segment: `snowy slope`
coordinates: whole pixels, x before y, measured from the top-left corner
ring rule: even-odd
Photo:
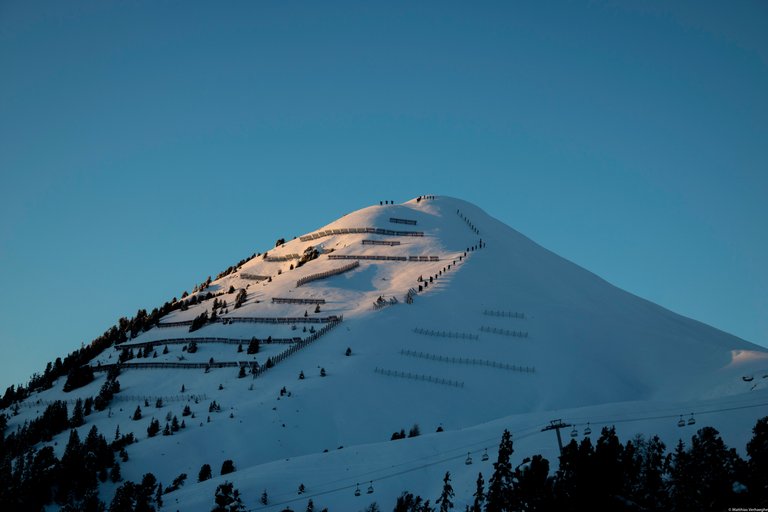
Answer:
[[[623,439],[640,432],[661,434],[671,443],[695,430],[678,430],[676,418],[690,413],[721,430],[727,442],[742,450],[754,420],[768,410],[768,350],[677,314],[621,290],[538,245],[471,204],[458,199],[439,197],[396,205],[372,206],[349,214],[313,232],[337,231],[311,240],[293,239],[246,263],[234,273],[212,283],[204,293],[246,288],[247,301],[234,310],[235,293],[218,296],[229,304],[222,319],[343,316],[343,323],[257,378],[238,378],[238,368],[184,369],[126,369],[118,376],[122,387],[110,411],[90,415],[83,431],[95,423],[101,432],[135,432],[141,442],[129,447],[130,462],[123,464],[123,477],[134,481],[150,470],[166,485],[182,471],[190,477],[184,488],[168,496],[167,510],[209,510],[218,478],[199,484],[193,482],[202,463],[210,463],[216,475],[222,460],[233,459],[239,471],[227,476],[241,491],[249,508],[261,509],[258,498],[265,488],[276,504],[297,498],[294,509],[302,508],[311,494],[316,504],[336,510],[358,510],[374,499],[387,508],[403,489],[436,496],[443,472],[452,470],[458,496],[469,495],[479,469],[487,475],[490,462],[480,462],[482,450],[494,451],[504,427],[515,433],[516,457],[540,453],[556,461],[554,435],[539,431],[549,420],[561,417],[580,426],[616,423]],[[284,324],[214,323],[190,334],[186,326],[154,328],[124,345],[137,347],[149,341],[189,337],[221,337],[235,339],[308,337],[308,329],[324,325],[296,322]],[[183,353],[181,344],[158,345],[156,358],[135,359],[130,362],[228,362],[263,365],[290,345],[262,343],[259,354],[238,353],[236,344],[200,343],[196,354]],[[30,398],[9,429],[40,412],[44,401],[96,395],[105,377],[101,372],[94,383],[68,394],[61,392],[62,383]],[[180,418],[183,405],[190,404],[196,418],[185,418],[187,428],[170,437],[146,438],[146,428],[152,415],[164,422],[169,411]],[[210,300],[163,318],[162,323],[188,321],[212,307]],[[358,268],[297,287],[297,279],[345,266],[352,261],[361,263]],[[293,270],[296,260],[270,261],[305,252],[311,245],[322,255]],[[272,304],[272,298],[323,298],[319,313],[307,304]],[[390,434],[415,424],[427,435],[392,443]],[[338,232],[361,228],[424,233],[420,236]],[[432,276],[433,282],[406,304],[407,292]],[[399,257],[406,261],[350,260],[338,256]],[[93,364],[114,363],[120,350],[102,353]],[[380,297],[399,302],[374,310],[373,303]],[[129,419],[138,404],[145,410],[142,421]],[[223,405],[221,413],[207,413],[212,399]],[[101,498],[109,501],[115,485],[104,485]],[[397,245],[363,245],[363,240],[401,243]],[[295,496],[298,483],[307,485],[307,496]],[[464,465],[467,452],[474,452],[475,465]],[[59,454],[66,442],[66,432],[57,437]],[[355,498],[352,491],[360,481],[364,496]],[[416,221],[415,225],[390,222],[390,218]],[[162,396],[166,405],[158,410],[152,406]],[[248,276],[269,276],[270,281],[256,281]],[[376,492],[364,494],[372,479]],[[407,261],[416,256],[438,261]],[[284,385],[291,395],[279,397]],[[441,425],[446,432],[432,434]]]

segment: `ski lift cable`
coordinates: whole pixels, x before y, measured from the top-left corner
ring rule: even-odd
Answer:
[[[327,494],[356,488],[360,480],[365,481],[370,475],[417,462],[430,459],[436,456],[458,451],[458,455],[452,455],[437,461],[402,470],[395,473],[387,473],[377,476],[372,480],[379,481],[398,476],[453,460],[466,459],[466,447],[498,442],[498,436],[489,439],[423,457],[414,459],[395,465],[358,474],[354,477],[348,476],[336,480],[313,485],[314,488],[320,488],[340,482],[349,482],[351,478],[355,478],[355,483],[341,486],[325,491],[320,491],[310,494],[305,493],[302,498],[295,498],[293,493],[278,494],[277,498],[283,500],[260,508],[248,509],[248,512],[259,510],[267,510],[271,508]],[[520,430],[518,434],[511,432],[514,439],[524,439],[540,432],[537,426]],[[469,453],[480,453],[488,448],[484,447],[474,449]]]
[[[461,447],[429,456],[416,459],[387,468],[389,469],[422,460],[428,459],[434,456],[462,449],[460,454],[447,457],[438,460],[377,477],[377,481],[393,478],[448,462],[467,458]],[[261,507],[247,509],[247,512],[265,510],[316,497],[357,488],[360,478],[355,477],[354,483],[308,494],[300,498],[295,497]],[[661,419],[678,418],[680,414],[669,414],[665,415],[648,416],[610,420],[590,421],[591,424],[597,424],[601,425]],[[695,412],[696,415],[714,414],[720,412],[731,412],[737,410],[768,406],[768,402],[750,404]],[[523,429],[519,432],[531,431],[524,434],[516,435],[512,431],[513,439],[522,439],[538,434],[542,423],[534,427]],[[475,446],[482,443],[476,442],[466,446]],[[369,474],[382,470],[375,470],[362,474]],[[480,447],[473,452],[478,452],[485,449]],[[349,481],[350,477],[345,477],[344,481]]]

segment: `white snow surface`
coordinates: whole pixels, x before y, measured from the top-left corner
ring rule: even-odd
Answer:
[[[670,311],[624,291],[542,247],[464,200],[440,196],[396,205],[374,205],[349,214],[317,230],[370,227],[424,233],[423,237],[343,233],[303,242],[298,238],[269,250],[269,257],[303,253],[310,246],[321,248],[321,257],[293,270],[294,261],[273,262],[257,256],[233,274],[213,282],[205,294],[247,287],[247,303],[234,310],[235,293],[217,297],[228,302],[226,317],[289,317],[344,315],[342,324],[257,378],[238,378],[238,368],[188,369],[126,369],[119,376],[122,390],[115,398],[110,412],[91,413],[80,432],[82,438],[94,424],[110,439],[118,425],[121,433],[134,432],[140,441],[127,449],[131,460],[121,465],[123,478],[137,481],[150,470],[166,486],[182,472],[189,476],[182,489],[166,495],[163,510],[210,511],[216,485],[232,480],[250,510],[303,510],[311,497],[317,510],[358,511],[373,501],[388,510],[404,489],[434,500],[439,494],[444,473],[450,470],[460,510],[471,496],[479,470],[488,480],[503,429],[512,431],[516,461],[541,452],[557,468],[557,444],[553,432],[540,432],[554,418],[576,425],[579,440],[588,421],[596,439],[602,426],[615,425],[623,442],[638,434],[659,434],[670,448],[680,437],[687,441],[702,424],[716,427],[729,445],[742,452],[757,418],[768,414],[768,350]],[[303,326],[218,322],[190,334],[187,327],[153,328],[125,345],[179,337],[277,338],[306,337]],[[181,344],[168,345],[169,353],[131,362],[187,361],[264,361],[289,346],[262,344],[260,353],[250,356],[230,344],[200,343],[196,354],[183,353]],[[106,376],[100,372],[95,382],[70,393],[62,393],[63,382],[31,397],[9,423],[9,430],[42,412],[46,401],[95,396]],[[328,255],[439,256],[434,262],[361,260],[357,269],[296,288],[298,278],[340,267],[350,261],[329,259]],[[146,427],[153,416],[164,422],[169,412],[186,421],[186,428],[171,436],[146,437]],[[197,484],[199,466],[208,462],[216,476],[223,460],[232,458],[238,471]],[[211,307],[212,300],[165,317],[162,322],[190,320]],[[313,305],[271,304],[272,297],[325,299],[318,314]],[[381,374],[376,368],[452,381],[458,386]],[[392,433],[419,424],[422,436],[390,442]],[[441,275],[406,305],[407,291],[442,271]],[[472,339],[418,334],[414,328],[470,335]],[[115,362],[119,350],[108,349],[91,364]],[[677,428],[678,416],[694,413],[698,425]],[[374,311],[372,304],[379,296],[400,302]],[[361,245],[363,240],[401,241],[401,246]],[[64,432],[52,440],[60,456],[69,435]],[[117,485],[103,484],[100,497],[108,503]],[[186,393],[204,397],[197,402],[178,400],[182,384]],[[486,315],[485,310],[521,313],[525,318]],[[243,274],[272,276],[271,283],[242,279]],[[489,332],[489,328],[528,333],[526,338]],[[523,373],[477,362],[531,368]],[[145,415],[139,422],[129,419],[138,404]],[[207,413],[212,399],[222,405],[221,413]],[[196,417],[181,418],[182,408],[189,403]],[[416,225],[390,223],[390,217],[415,220]],[[265,507],[258,500],[265,489],[271,502]],[[165,397],[165,407],[154,408],[156,397]],[[482,239],[484,247],[463,254]],[[300,482],[307,488],[303,495],[296,495]],[[457,211],[480,231],[477,235]],[[278,397],[284,385],[291,395]],[[491,460],[480,460],[486,448]],[[464,464],[469,451],[474,464]],[[358,483],[363,495],[353,495]]]

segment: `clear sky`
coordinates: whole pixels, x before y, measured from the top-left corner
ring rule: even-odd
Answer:
[[[638,295],[756,343],[768,345],[768,6],[765,2],[296,2],[105,2],[1,0],[0,5],[0,267],[4,284],[0,298],[0,387],[24,381],[48,362],[90,341],[123,316],[155,307],[255,251],[263,252],[276,238],[300,235],[357,208],[388,198],[400,202],[422,194],[444,194],[469,200],[546,247]]]

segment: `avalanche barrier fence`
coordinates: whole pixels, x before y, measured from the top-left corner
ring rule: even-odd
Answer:
[[[450,338],[457,339],[461,339],[478,340],[479,336],[475,334],[465,333],[461,332],[445,331],[441,331],[431,330],[419,328],[414,328],[412,332],[419,334],[433,336]]]
[[[526,319],[525,314],[520,312],[507,311],[495,310],[487,310],[487,309],[483,311],[483,315],[490,316],[499,317],[503,317],[521,319]]]
[[[400,352],[401,355],[426,359],[436,361],[456,364],[475,365],[485,366],[524,373],[535,373],[535,367],[513,365],[506,363],[501,363],[496,361],[471,358],[445,356],[402,349]]]
[[[303,285],[313,281],[330,277],[352,270],[360,266],[359,261],[355,261],[341,267],[324,272],[310,275],[299,279],[296,283],[296,287],[304,286]]]
[[[497,328],[493,327],[481,326],[479,331],[483,332],[508,336],[523,338],[528,338],[528,331],[517,331]]]
[[[405,372],[394,370],[384,369],[376,367],[373,372],[383,375],[403,378],[439,384],[461,388],[464,388],[464,382],[450,379],[447,379],[420,374],[416,374],[409,372]]]
[[[304,242],[328,236],[343,234],[376,234],[390,236],[406,236],[423,237],[425,233],[414,231],[399,231],[377,228],[366,227],[362,228],[348,228],[334,229],[316,232],[308,235],[301,236],[300,240]]]

